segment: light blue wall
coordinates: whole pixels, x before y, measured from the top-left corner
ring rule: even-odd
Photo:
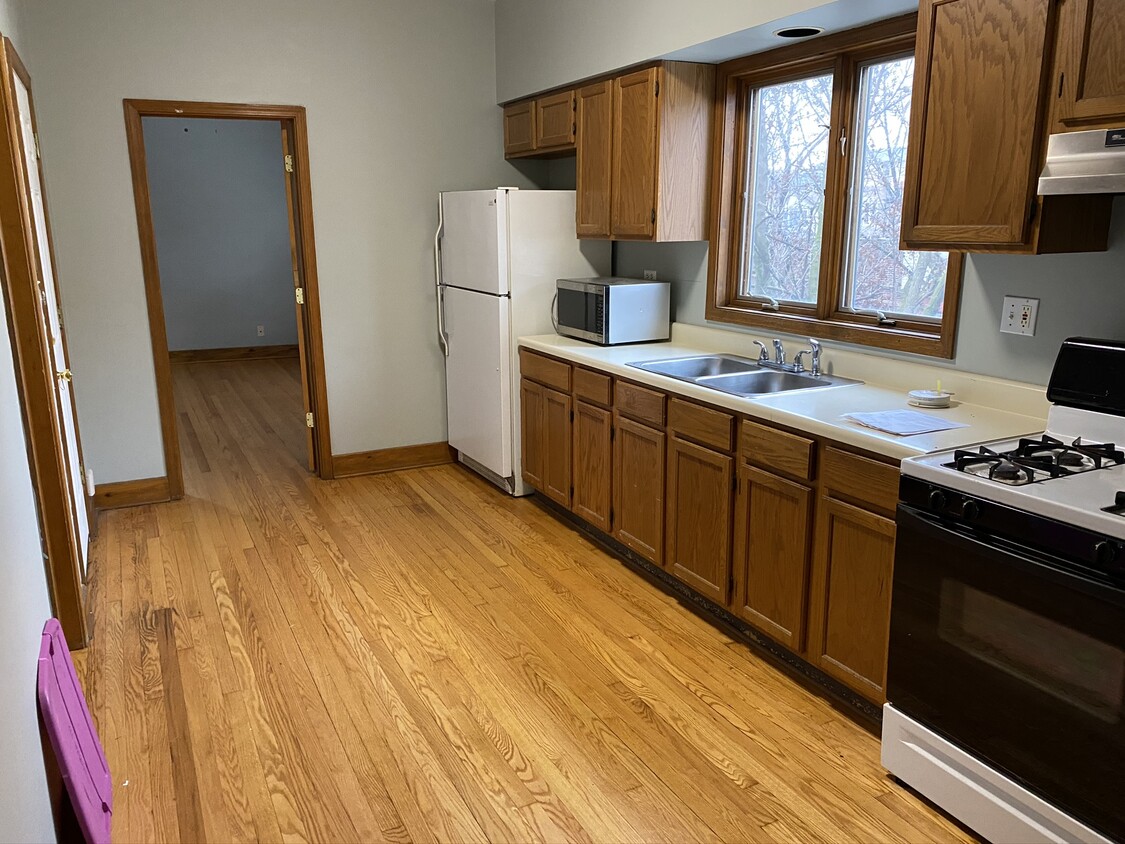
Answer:
[[[953,361],[927,360],[968,371],[1045,385],[1061,341],[1069,336],[1082,335],[1125,340],[1125,196],[1116,199],[1108,252],[1037,256],[971,255],[966,262],[956,352]],[[706,243],[647,244],[621,242],[615,246],[615,270],[619,275],[641,277],[643,269],[656,269],[659,278],[672,281],[675,320],[738,330],[734,326],[705,321],[708,247]],[[1037,333],[1032,337],[1000,334],[998,330],[1002,300],[1006,294],[1040,299]],[[893,353],[866,349],[874,354],[902,357]]]
[[[280,127],[278,121],[182,119],[147,117],[143,121],[151,201],[169,346],[171,350],[220,348],[297,343],[297,334]],[[257,336],[257,325],[264,325],[265,337]]]

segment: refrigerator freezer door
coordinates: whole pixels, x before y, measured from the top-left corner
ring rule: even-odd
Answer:
[[[507,193],[503,190],[481,191],[445,192],[441,194],[443,226],[441,242],[442,283],[448,286],[497,295],[509,294],[508,259]]]
[[[449,354],[446,365],[448,434],[449,445],[504,479],[513,476],[513,447],[511,423],[512,399],[510,381],[512,360],[509,342],[510,332],[509,319],[510,301],[505,298],[448,287],[444,290],[446,327],[449,340]]]

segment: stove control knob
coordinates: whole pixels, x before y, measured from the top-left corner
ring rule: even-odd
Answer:
[[[981,515],[981,508],[979,503],[972,499],[966,499],[962,505],[961,510],[961,516],[965,519],[970,521],[975,520]]]
[[[1117,561],[1120,554],[1120,550],[1117,543],[1109,540],[1098,541],[1094,548],[1095,559],[1099,564],[1108,566]]]
[[[939,489],[932,489],[929,494],[928,500],[930,507],[936,510],[945,510],[948,502],[945,492]]]

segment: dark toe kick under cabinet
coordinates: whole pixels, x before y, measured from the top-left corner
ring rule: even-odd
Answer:
[[[733,413],[523,349],[521,353],[524,481],[587,524],[666,572],[828,676],[875,703],[884,702],[891,583],[895,536],[894,511],[898,495],[898,465],[834,444],[739,417]]]

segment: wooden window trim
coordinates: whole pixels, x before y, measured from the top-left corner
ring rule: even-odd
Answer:
[[[712,179],[712,220],[709,257],[706,319],[793,334],[809,334],[823,338],[893,350],[947,358],[953,357],[964,260],[960,253],[950,253],[941,322],[898,318],[894,326],[877,325],[875,317],[840,310],[847,231],[847,189],[852,154],[829,156],[817,301],[814,305],[782,304],[778,311],[763,309],[763,303],[739,295],[738,269],[743,207],[741,184],[746,164],[746,93],[750,88],[792,80],[831,70],[834,80],[829,149],[838,149],[854,115],[857,69],[861,64],[876,59],[914,53],[916,14],[912,14],[724,63],[718,68]]]

